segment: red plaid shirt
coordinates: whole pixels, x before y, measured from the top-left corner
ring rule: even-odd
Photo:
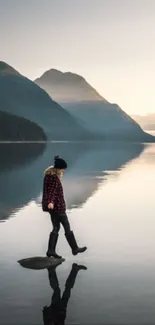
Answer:
[[[59,178],[56,174],[52,174],[54,175],[45,175],[44,179],[43,188],[42,207],[43,211],[49,211],[48,209],[48,205],[49,203],[53,203],[54,204],[54,208],[52,211],[60,213],[65,213],[66,209],[66,206],[63,192],[63,188],[61,182]]]

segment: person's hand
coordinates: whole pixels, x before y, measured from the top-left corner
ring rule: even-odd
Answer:
[[[54,205],[53,203],[49,203],[48,205],[48,209],[52,209],[53,211]]]

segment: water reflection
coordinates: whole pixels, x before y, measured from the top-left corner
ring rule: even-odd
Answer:
[[[11,213],[15,210],[20,208],[27,204],[31,199],[31,198],[36,196],[38,192],[36,181],[31,179],[31,173],[33,173],[33,168],[35,168],[36,162],[42,155],[44,151],[46,146],[44,143],[32,144],[25,143],[25,144],[14,144],[0,144],[0,198],[1,196],[0,205],[0,220],[4,220],[8,218]]]
[[[79,241],[87,244],[88,248],[87,254],[76,257],[76,263],[88,265],[88,271],[79,273],[68,305],[63,310],[63,320],[68,324],[130,324],[134,325],[155,324],[154,302],[155,298],[155,279],[154,270],[155,266],[154,251],[155,242],[154,231],[155,222],[154,217],[155,204],[154,195],[155,167],[155,150],[154,145],[149,146],[138,159],[128,164],[142,152],[143,147],[135,145],[130,146],[126,145],[86,145],[64,144],[62,145],[49,145],[42,155],[25,167],[21,166],[8,172],[10,178],[7,179],[10,186],[14,173],[16,181],[19,174],[18,169],[27,173],[29,183],[28,189],[34,197],[38,197],[42,184],[42,171],[49,163],[54,154],[59,153],[69,160],[69,169],[65,176],[64,185],[70,207],[73,203],[82,204],[94,192],[99,185],[102,177],[102,184],[99,190],[82,208],[69,214],[71,224],[76,231]],[[15,262],[23,257],[36,256],[44,256],[47,244],[47,239],[51,225],[49,219],[34,202],[23,210],[16,214],[16,218],[0,225],[0,236],[1,240],[0,251],[0,285],[2,298],[0,306],[1,324],[28,325],[43,324],[43,319],[51,325],[55,320],[57,310],[61,311],[62,296],[56,294],[65,282],[73,262],[73,258],[63,236],[60,236],[59,251],[66,259],[62,266],[56,269],[60,286],[55,285],[56,292],[50,291],[46,271],[35,271],[22,268]],[[53,298],[50,302],[52,293],[56,298],[57,303],[53,306]],[[108,177],[108,181],[105,185],[106,173],[115,175]],[[18,190],[19,198],[18,205],[21,201],[22,191]],[[44,309],[44,306],[49,303],[48,307]],[[6,201],[10,202],[10,196]],[[22,187],[25,192],[24,183]]]
[[[58,279],[56,272],[56,268],[52,267],[48,269],[48,273],[49,281],[50,285],[53,290],[54,291],[51,299],[51,303],[49,306],[45,306],[43,309],[43,319],[44,325],[65,325],[66,316],[68,303],[71,295],[71,291],[74,287],[77,275],[80,270],[87,270],[86,266],[76,264],[74,263],[65,284],[65,288],[63,293],[61,297],[61,292]]]
[[[46,143],[10,143],[6,144],[0,143],[0,158],[1,156],[0,163],[0,168],[1,172],[10,171],[23,167],[26,165],[28,165],[42,155],[46,147]]]
[[[117,176],[117,171],[125,166],[128,162],[137,157],[141,154],[144,149],[144,144],[137,144],[115,143],[105,143],[103,144],[91,144],[84,148],[82,152],[79,151],[78,157],[74,160],[74,164],[70,167],[64,179],[64,184],[66,196],[67,205],[70,210],[73,207],[78,207],[84,204],[87,200],[98,188],[101,182],[106,179],[109,172],[114,172]]]
[[[22,208],[32,200],[36,200],[37,202],[42,189],[43,170],[49,165],[52,164],[54,155],[58,154],[65,158],[68,162],[69,167],[63,180],[68,208],[77,207],[84,203],[98,187],[101,178],[106,177],[106,171],[118,170],[129,161],[139,156],[144,149],[144,145],[138,144],[93,143],[53,143],[47,145],[45,151],[45,144],[0,144],[0,153],[2,158],[0,164],[0,194],[1,198],[0,207],[0,220],[6,220],[15,211]]]

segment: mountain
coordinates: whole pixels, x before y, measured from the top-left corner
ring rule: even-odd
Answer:
[[[155,130],[155,114],[149,114],[144,116],[138,115],[132,115],[132,118],[145,130]]]
[[[91,87],[83,77],[69,72],[62,73],[62,72],[55,69],[51,69],[43,74],[41,77],[35,80],[35,83],[40,86],[47,91],[48,94],[55,100],[60,103],[69,102],[78,102],[80,97],[81,102],[82,101],[89,100],[103,100],[106,102],[98,93],[93,87]]]
[[[138,124],[117,105],[109,103],[106,99],[99,95],[95,89],[91,87],[85,79],[77,74],[73,74],[69,72],[65,73],[53,69],[46,72],[39,78],[35,80],[35,83],[44,89],[52,98],[60,103],[80,124],[88,130],[104,137],[109,140],[124,140],[145,142],[154,141],[155,138],[144,132]]]
[[[46,141],[47,139],[45,134],[41,127],[37,125],[37,124],[26,119],[25,118],[16,116],[12,114],[0,111],[0,141]]]
[[[76,118],[77,118],[78,122],[86,128],[98,134],[104,135],[106,139],[111,140],[121,140],[140,141],[144,142],[151,141],[155,141],[154,137],[151,136],[143,131],[139,125],[116,104],[104,103],[100,101],[95,101],[97,102],[91,101],[83,101],[85,102],[73,103],[64,103],[63,106],[69,112]]]
[[[2,61],[0,61],[0,76],[4,76],[12,74],[11,75],[21,76],[20,75],[20,73],[14,69],[14,68]]]
[[[23,117],[39,125],[43,129],[47,136],[51,140],[81,140],[93,138],[93,136],[80,125],[78,123],[72,115],[71,115],[63,108],[51,99],[49,95],[42,89],[33,82],[28,79],[20,74],[14,69],[10,66],[4,62],[0,62],[0,110],[4,112],[10,113],[20,117]]]

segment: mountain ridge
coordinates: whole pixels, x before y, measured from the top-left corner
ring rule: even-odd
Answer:
[[[86,100],[90,99],[101,100],[107,103],[107,100],[106,100],[98,93],[96,89],[89,85],[89,84],[86,79],[82,76],[75,73],[69,72],[63,72],[59,70],[55,69],[51,69],[47,71],[41,76],[41,77],[34,80],[35,83],[40,86],[40,78],[41,80],[41,87],[45,90],[46,88],[47,93],[52,97],[50,90],[51,89],[47,87],[49,82],[53,87],[58,87],[60,91],[56,93],[58,94],[55,93],[54,100],[55,100],[60,103],[73,100],[76,101],[76,99],[80,94],[78,91],[77,85],[78,87],[79,85],[82,96],[81,100]],[[65,84],[65,88],[63,91],[62,86],[64,89],[64,82]],[[69,91],[68,89],[69,86]],[[56,88],[55,91],[56,92]]]
[[[39,125],[44,131],[49,140],[57,141],[68,140],[83,140],[93,138],[94,136],[80,125],[73,116],[57,103],[51,99],[51,98],[42,88],[37,85],[32,81],[18,73],[15,69],[3,62],[1,62],[0,67],[0,110],[7,113],[11,113],[17,116],[25,118]]]
[[[78,122],[80,124],[89,131],[93,132],[99,135],[105,136],[105,139],[114,140],[112,139],[134,141],[155,141],[155,138],[144,132],[135,120],[127,114],[116,104],[112,104],[105,99],[82,77],[75,74],[70,72],[64,73],[55,69],[51,69],[46,72],[39,78],[34,81],[47,92],[51,98],[52,98],[62,105]],[[76,83],[74,80],[75,76],[76,75]]]
[[[21,75],[18,71],[11,66],[5,62],[4,61],[0,61],[0,76],[11,75],[17,75],[17,76]]]

